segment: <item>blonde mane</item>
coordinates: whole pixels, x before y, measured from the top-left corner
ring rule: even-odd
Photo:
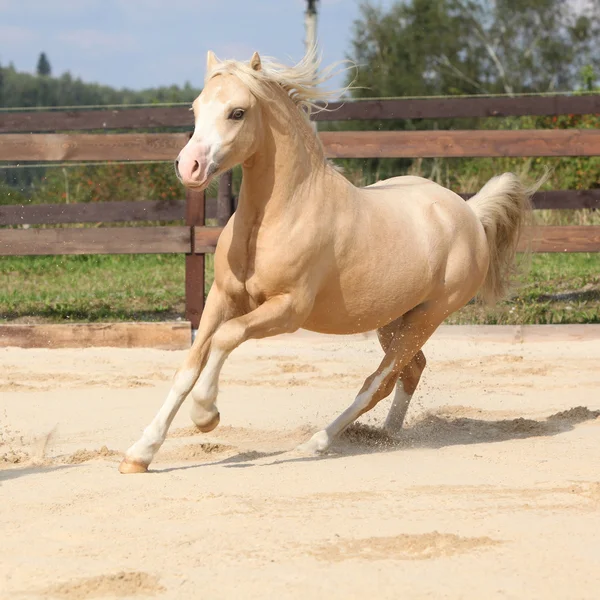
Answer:
[[[307,116],[312,112],[318,112],[326,109],[328,100],[340,97],[351,86],[327,91],[317,88],[336,75],[353,67],[352,61],[341,61],[320,70],[322,57],[315,46],[296,65],[288,66],[279,63],[270,57],[261,58],[261,69],[257,71],[253,70],[248,62],[233,60],[223,60],[207,75],[205,83],[214,77],[221,74],[231,74],[237,76],[250,90],[254,95],[263,100],[270,101],[276,100],[269,92],[270,85],[275,84],[282,88],[293,102]],[[340,65],[351,64],[340,69]]]

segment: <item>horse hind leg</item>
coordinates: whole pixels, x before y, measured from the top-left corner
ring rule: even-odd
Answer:
[[[422,373],[426,365],[426,360],[422,350],[419,350],[408,365],[403,369],[396,383],[394,396],[383,428],[392,435],[396,435],[401,431],[412,398],[420,379]]]
[[[366,379],[359,393],[352,404],[326,428],[316,433],[310,440],[299,446],[297,450],[302,453],[313,454],[326,451],[336,437],[340,434],[361,415],[370,410],[381,400],[389,395],[401,376],[405,375],[402,385],[404,392],[409,391],[409,397],[413,393],[425,363],[424,354],[419,350],[447,315],[428,310],[427,304],[415,308],[400,319],[385,328],[382,344],[387,346],[386,353],[377,370]],[[390,424],[396,424],[404,419],[408,405],[405,397],[398,400],[396,406],[392,405]],[[404,387],[405,381],[408,387]]]
[[[396,435],[401,431],[413,395],[419,382],[422,373],[426,365],[426,360],[422,350],[419,350],[408,364],[404,367],[395,383],[395,393],[383,428],[392,435]],[[377,332],[380,343],[384,352],[388,351],[391,345],[395,335],[400,329],[402,325],[402,316],[400,318],[381,328]]]

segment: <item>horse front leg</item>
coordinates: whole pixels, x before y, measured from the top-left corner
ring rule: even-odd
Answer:
[[[225,361],[231,352],[245,341],[249,339],[259,339],[285,333],[291,333],[300,328],[310,312],[311,303],[300,300],[291,294],[283,294],[267,300],[255,310],[222,323],[213,335],[207,365],[193,391],[206,409],[210,406],[210,399],[216,397],[219,373]]]
[[[165,439],[169,428],[176,414],[183,402],[194,386],[207,360],[211,338],[221,323],[234,314],[231,304],[225,296],[213,285],[208,295],[206,304],[195,340],[187,355],[183,364],[175,374],[171,388],[165,401],[152,421],[144,430],[141,437],[127,451],[119,469],[121,473],[125,474],[146,472],[149,465]],[[203,414],[199,409],[198,414],[198,421],[206,427],[215,421],[215,414]],[[218,424],[218,411],[215,425]]]
[[[308,313],[307,303],[299,302],[292,295],[283,295],[269,299],[258,308],[244,315],[224,322],[213,335],[207,363],[192,391],[194,402],[191,412],[192,419],[202,431],[210,431],[218,425],[220,417],[215,404],[218,392],[218,381],[221,370],[227,358],[232,351],[245,341],[252,338],[257,339],[295,331],[302,325]]]

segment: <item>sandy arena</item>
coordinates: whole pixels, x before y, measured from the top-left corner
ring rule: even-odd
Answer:
[[[412,405],[403,439],[390,440],[377,429],[384,420],[390,399],[362,418],[324,458],[301,458],[293,448],[347,407],[382,355],[375,337],[340,338],[300,335],[246,343],[232,355],[223,372],[220,398],[221,426],[208,435],[197,434],[189,420],[187,402],[174,422],[170,435],[147,475],[120,476],[117,469],[121,453],[136,439],[163,400],[184,352],[110,349],[52,350],[0,349],[0,599],[56,598],[265,599],[469,598],[593,599],[600,593],[600,335],[593,325],[583,340],[559,334],[514,342],[514,327],[488,334],[481,328],[442,328],[425,348],[429,363]]]

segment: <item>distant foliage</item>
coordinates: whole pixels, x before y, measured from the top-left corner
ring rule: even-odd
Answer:
[[[546,92],[594,89],[600,82],[600,0],[579,3],[556,0],[399,0],[386,9],[375,2],[363,2],[355,24],[349,56],[359,67],[351,95],[356,98]],[[416,120],[353,122],[350,128],[377,130],[461,129],[482,127],[481,122],[474,119]],[[359,173],[364,183],[408,172],[414,161],[403,159],[370,159],[363,161],[342,161],[348,172]],[[428,176],[440,177],[442,161],[432,160],[418,163]],[[540,127],[559,126],[554,123],[539,123]],[[345,124],[335,125],[330,129],[347,128]]]
[[[12,204],[26,202],[85,202],[118,200],[183,198],[184,192],[174,174],[172,164],[140,165],[107,165],[99,167],[84,167],[13,169],[0,169],[0,204]],[[182,87],[177,86],[161,87],[138,91],[86,83],[66,73],[58,77],[51,77],[51,68],[47,56],[42,52],[38,62],[37,75],[15,71],[14,66],[0,67],[0,107],[20,107],[88,106],[95,105],[192,102],[201,91],[187,83]]]
[[[38,184],[33,186],[29,200],[34,203],[65,203],[146,200],[161,200],[166,201],[183,198],[185,194],[184,188],[175,175],[173,165],[165,163],[136,165],[106,163],[101,166],[83,166],[60,168],[48,168]]]
[[[49,107],[62,106],[82,106],[116,104],[136,104],[190,102],[200,93],[201,89],[193,87],[188,81],[182,88],[176,85],[142,90],[118,89],[94,83],[85,83],[79,78],[75,78],[68,72],[56,77],[51,77],[51,68],[46,55],[42,53],[38,62],[37,75],[17,71],[12,65],[4,67],[0,64],[0,106],[4,108],[17,107],[27,108],[45,106]]]

